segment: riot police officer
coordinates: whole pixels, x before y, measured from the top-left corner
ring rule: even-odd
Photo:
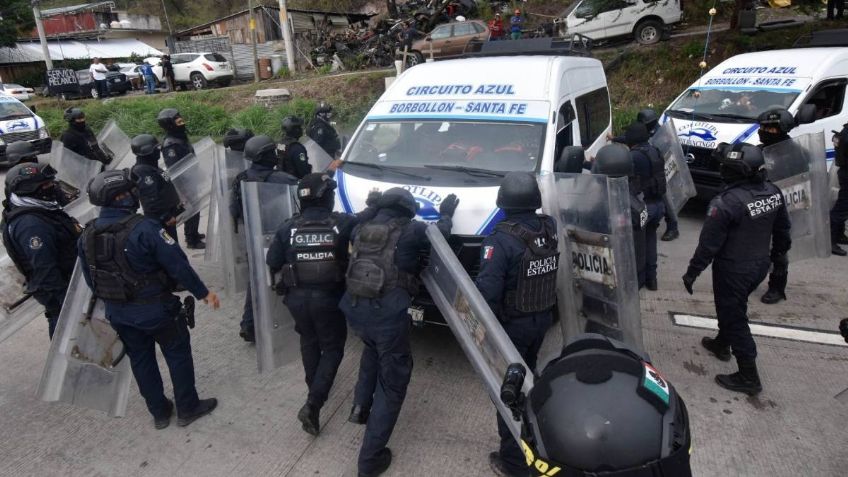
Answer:
[[[765,278],[770,266],[770,256],[785,255],[791,247],[790,222],[781,190],[765,179],[765,161],[760,148],[744,143],[730,145],[722,143],[716,150],[722,178],[727,185],[724,190],[711,201],[701,233],[698,246],[683,277],[683,283],[689,293],[693,293],[692,286],[699,274],[712,262],[714,297],[719,329],[716,338],[703,337],[702,345],[722,361],[729,361],[733,352],[739,367],[738,373],[716,376],[716,382],[727,389],[754,395],[763,390],[756,366],[757,349],[748,325],[747,310],[747,298]]]
[[[72,107],[65,110],[64,115],[64,119],[68,124],[68,128],[63,133],[60,140],[66,148],[85,158],[101,162],[104,166],[109,164],[113,160],[100,147],[93,131],[87,126],[84,112],[79,108]]]
[[[832,242],[832,254],[839,256],[846,256],[848,253],[838,245],[843,244],[848,244],[848,239],[845,234],[845,224],[848,217],[848,123],[846,123],[840,132],[836,133],[834,138],[835,148],[834,166],[838,167],[837,173],[839,188],[838,196],[830,213],[831,238]]]
[[[223,141],[224,147],[238,152],[243,152],[246,142],[255,135],[252,130],[244,128],[231,128],[224,134]]]
[[[244,157],[252,163],[247,170],[237,175],[233,182],[231,201],[229,205],[231,215],[236,222],[243,219],[243,206],[241,196],[241,185],[242,181],[253,182],[263,182],[292,185],[296,185],[298,181],[295,177],[283,171],[275,170],[277,159],[276,151],[278,146],[268,135],[253,136],[245,142],[244,149]],[[248,283],[239,335],[247,342],[255,342],[254,318],[250,287]]]
[[[5,152],[8,165],[13,166],[22,163],[38,163],[38,153],[29,141],[18,141],[7,145]]]
[[[499,189],[496,204],[507,215],[482,242],[480,268],[476,281],[476,286],[495,314],[518,351],[530,369],[535,369],[538,352],[553,318],[553,308],[556,304],[556,282],[559,258],[556,224],[551,217],[535,213],[542,205],[541,192],[534,176],[523,172],[510,172],[504,179]],[[510,475],[527,474],[524,455],[499,414],[497,424],[500,441],[500,450],[489,455],[490,464],[495,474]]]
[[[758,134],[763,147],[772,146],[785,141],[792,141],[788,133],[795,127],[795,119],[786,109],[776,108],[762,113],[758,118],[759,127]],[[785,293],[788,279],[788,271],[789,261],[787,256],[784,254],[771,257],[772,263],[772,269],[769,275],[768,290],[761,298],[761,302],[768,304],[774,304],[787,298]],[[789,175],[801,174],[803,170],[789,171]],[[800,148],[796,148],[799,155],[803,154]]]
[[[593,164],[592,173],[612,177],[627,177],[629,181],[630,207],[631,224],[637,269],[638,287],[642,288],[645,284],[646,270],[646,248],[645,231],[648,220],[648,211],[639,188],[637,179],[634,175],[634,165],[630,153],[626,147],[620,144],[608,144],[599,150]]]
[[[648,212],[648,220],[644,228],[645,234],[645,275],[644,286],[649,290],[656,291],[658,287],[657,278],[657,230],[665,213],[665,207],[663,199],[666,191],[666,183],[664,163],[659,151],[648,142],[650,138],[646,125],[636,121],[628,127],[625,133],[625,141],[630,150],[634,168],[634,172]]]
[[[391,451],[386,446],[393,430],[405,397],[412,369],[412,359],[409,340],[410,320],[408,309],[419,287],[420,253],[429,247],[425,223],[413,221],[419,207],[409,191],[401,188],[393,188],[384,192],[377,204],[377,215],[371,220],[360,223],[353,233],[353,245],[346,277],[346,290],[339,304],[351,328],[364,344],[354,399],[354,406],[349,421],[367,423],[358,460],[359,476],[367,477],[379,475],[389,467],[392,457]],[[452,227],[452,217],[459,202],[455,195],[451,194],[442,199],[437,227],[447,237]]]
[[[522,433],[522,455],[533,476],[564,475],[568,476],[613,475],[617,477],[670,476],[691,477],[690,452],[692,439],[686,405],[676,389],[651,364],[648,356],[624,343],[596,334],[584,334],[576,337],[564,347],[559,358],[550,362],[535,381],[526,399],[514,404],[513,408],[520,411],[523,420]]]
[[[303,121],[299,118],[294,116],[290,116],[283,119],[282,126],[283,135],[280,153],[278,169],[286,172],[300,179],[312,172],[312,168],[309,162],[308,154],[306,149],[299,141],[303,134]]]
[[[167,173],[158,167],[160,155],[160,146],[157,139],[153,135],[143,134],[133,138],[131,142],[131,152],[136,155],[136,163],[131,170],[133,177],[137,184],[139,199],[144,215],[161,223],[172,238],[177,240],[176,229],[176,218],[182,211],[180,198]]]
[[[297,415],[305,431],[317,436],[320,428],[319,411],[326,401],[343,356],[348,327],[338,305],[344,290],[344,276],[348,261],[348,249],[353,228],[359,221],[372,218],[377,211],[371,206],[356,217],[333,212],[336,183],[325,173],[307,174],[298,184],[297,193],[301,212],[285,222],[276,233],[267,253],[266,262],[274,275],[280,272],[284,301],[295,321],[295,329],[300,336],[300,347],[306,382],[309,390],[307,400]],[[379,193],[370,195],[368,203],[373,206],[380,197]]]
[[[341,142],[337,132],[331,123],[333,112],[332,106],[325,102],[321,102],[316,109],[314,118],[309,125],[307,135],[313,140],[332,158],[336,158],[341,151]]]
[[[50,166],[36,163],[23,163],[13,167],[6,173],[5,188],[7,195],[2,216],[2,236],[4,247],[18,270],[26,278],[26,293],[32,296],[44,307],[51,340],[54,332],[75,263],[75,243],[81,231],[79,223],[63,211],[59,202],[60,190],[55,181],[55,171]]]
[[[78,252],[85,280],[95,296],[105,302],[106,315],[124,345],[141,394],[153,418],[156,430],[169,426],[175,403],[165,397],[154,345],[158,345],[170,369],[176,403],[177,424],[182,427],[211,412],[218,405],[215,398],[199,400],[195,386],[195,376],[187,318],[179,299],[172,292],[177,284],[216,310],[220,305],[217,295],[206,288],[177,243],[157,221],[136,214],[139,203],[135,184],[129,170],[106,171],[93,178],[88,187],[89,199],[93,205],[102,207],[98,218],[89,223],[78,244]]]
[[[189,141],[186,129],[186,124],[178,110],[171,108],[160,110],[156,120],[166,134],[162,144],[161,153],[167,167],[169,168],[187,155],[194,153],[194,149]],[[199,225],[200,217],[199,213],[185,221],[184,230],[187,249],[205,249],[204,236],[199,233]]]

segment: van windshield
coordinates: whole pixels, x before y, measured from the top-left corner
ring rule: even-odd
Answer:
[[[367,121],[351,146],[346,161],[404,167],[455,166],[496,171],[537,171],[542,154],[545,130],[545,124],[532,123],[437,120],[402,120],[398,121]]]
[[[24,105],[17,101],[3,101],[4,98],[0,98],[0,120],[7,120],[24,117],[31,117],[32,113]]]
[[[761,113],[774,108],[788,108],[794,102],[798,95],[799,91],[761,90],[742,90],[735,88],[726,89],[716,88],[691,88],[670,107],[668,113],[675,117],[686,118],[694,115],[699,119],[709,119],[713,117],[754,121]]]

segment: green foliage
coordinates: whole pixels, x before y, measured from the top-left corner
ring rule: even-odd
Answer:
[[[332,72],[332,64],[326,64],[324,65],[319,67],[316,71],[319,75],[324,75],[328,74]]]
[[[314,110],[317,102],[298,98],[271,110],[270,111],[261,106],[251,106],[235,114],[232,119],[232,126],[251,129],[257,135],[264,134],[273,137],[277,137],[281,135],[281,123],[284,118],[290,116],[295,116],[300,117],[307,124],[314,115]]]
[[[283,66],[276,72],[276,77],[282,79],[289,79],[293,76],[292,75],[291,71],[289,70],[287,66]]]
[[[29,0],[3,0],[0,3],[0,47],[13,47],[19,37],[26,36],[35,26],[32,8]]]

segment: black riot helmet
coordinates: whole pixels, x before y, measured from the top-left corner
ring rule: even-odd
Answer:
[[[155,136],[148,134],[142,134],[134,137],[131,141],[131,150],[133,154],[139,157],[149,157],[154,155],[158,156],[160,152],[159,142]]]
[[[326,102],[322,101],[315,109],[315,116],[323,120],[328,121],[331,119],[334,110],[332,106]]]
[[[37,163],[23,163],[15,166],[7,171],[5,181],[5,190],[7,195],[13,193],[18,196],[27,197],[34,197],[47,200],[54,200],[55,196],[46,195],[42,194],[48,184],[51,185],[55,184],[56,170],[48,164],[42,164]]]
[[[720,172],[723,180],[727,183],[731,183],[745,179],[751,179],[762,177],[765,170],[765,161],[763,153],[759,147],[745,143],[730,144],[722,143],[717,146],[715,152],[716,158],[720,164]]]
[[[634,173],[634,168],[630,153],[626,146],[616,143],[611,143],[601,148],[598,152],[595,158],[592,169],[592,173],[614,177],[631,177]]]
[[[168,132],[180,132],[185,130],[185,123],[179,111],[173,108],[167,108],[162,110],[161,110],[157,116],[157,122],[162,129]]]
[[[64,120],[69,123],[73,124],[75,122],[79,119],[85,119],[85,115],[81,108],[74,107],[69,107],[64,112]]]
[[[581,173],[585,162],[585,152],[583,148],[579,146],[567,146],[562,151],[558,160],[555,165],[555,172],[560,173]]]
[[[303,177],[298,183],[297,195],[302,208],[313,206],[326,206],[332,210],[334,203],[334,191],[338,185],[327,173],[310,173]]]
[[[138,205],[136,182],[132,178],[129,169],[121,169],[101,172],[89,181],[87,188],[89,199],[92,205],[101,207],[116,206],[131,208],[136,209]],[[126,192],[131,192],[132,199],[124,203],[117,204],[115,200],[117,196]]]
[[[405,214],[412,219],[417,213],[419,208],[419,204],[415,200],[412,194],[407,190],[399,187],[395,187],[384,192],[380,198],[377,204],[378,209],[389,208],[394,209]]]
[[[20,163],[37,163],[37,152],[29,141],[18,141],[8,145],[5,152],[7,161],[10,165],[16,165]]]
[[[631,124],[626,128],[624,138],[625,136],[625,144],[630,147],[648,142],[650,138],[650,134],[646,125],[638,121]]]
[[[508,211],[529,210],[534,211],[542,206],[541,193],[537,182],[535,178],[532,174],[525,172],[510,172],[503,179],[499,189],[496,201],[496,206],[504,210]]]
[[[772,127],[778,129],[783,134],[789,133],[795,126],[795,119],[790,112],[783,108],[775,108],[764,112],[758,116],[757,120],[760,127]]]
[[[277,144],[267,135],[253,136],[245,143],[244,152],[244,158],[252,162],[272,167],[276,165],[277,161],[276,150],[277,152]]]
[[[651,135],[656,129],[658,125],[659,117],[656,112],[656,111],[650,108],[646,108],[639,111],[636,118],[638,122],[644,124],[648,131]]]
[[[684,402],[675,389],[650,363],[648,357],[623,343],[597,334],[584,334],[578,336],[565,347],[560,357],[548,364],[535,383],[523,406],[522,447],[533,475],[613,475],[617,477],[636,477],[650,475],[691,477],[689,458],[691,443],[688,415]]]
[[[282,122],[282,129],[284,136],[290,138],[297,139],[303,136],[303,127],[304,123],[303,120],[298,117],[294,116],[289,116],[284,118]]]
[[[246,142],[255,135],[252,130],[244,128],[230,128],[225,134],[223,138],[223,146],[234,151],[243,152]]]

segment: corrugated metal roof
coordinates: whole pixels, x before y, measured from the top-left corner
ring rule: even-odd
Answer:
[[[115,8],[114,1],[104,1],[102,2],[88,3],[62,7],[46,9],[41,10],[42,17],[48,17],[89,10],[96,9],[107,6],[111,8]]]
[[[349,12],[329,12],[313,10],[290,9],[287,10],[290,13],[315,14],[326,15],[332,15],[365,19],[372,17],[377,14],[369,14]],[[248,13],[248,9],[244,9],[226,16],[176,32],[175,35],[180,36],[195,30],[211,26],[212,25]],[[279,7],[272,5],[263,6],[258,4],[253,10],[267,9],[276,10],[275,14],[279,12]],[[257,14],[261,14],[261,12],[254,12]]]
[[[162,52],[140,41],[133,39],[110,39],[97,41],[48,41],[48,48],[52,60],[73,59],[81,59],[98,57],[107,58],[120,58],[129,57],[134,53],[141,56],[162,56]],[[0,64],[8,64],[44,61],[40,42],[18,42],[15,48],[0,48]]]

